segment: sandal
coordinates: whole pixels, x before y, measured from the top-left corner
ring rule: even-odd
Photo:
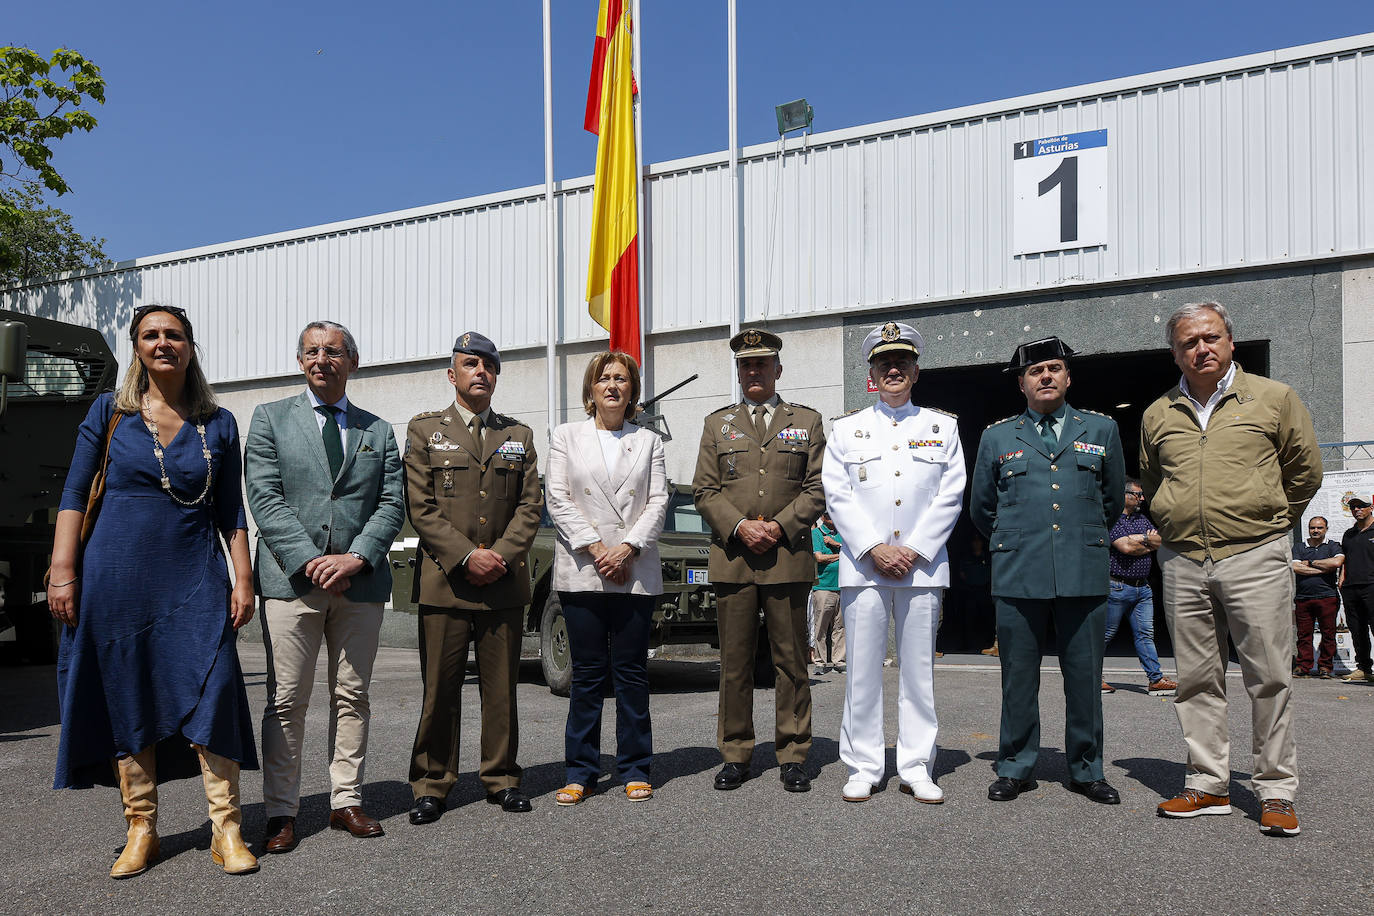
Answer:
[[[576,784],[569,784],[556,792],[555,797],[556,804],[560,806],[573,806],[580,803],[585,799],[586,791],[582,785]]]
[[[625,784],[624,788],[627,799],[632,802],[640,802],[650,800],[653,796],[653,788],[649,783],[641,781],[635,781]]]

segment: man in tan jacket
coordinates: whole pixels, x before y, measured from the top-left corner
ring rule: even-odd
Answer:
[[[1262,377],[1247,375],[1233,360],[1233,325],[1224,305],[1209,302],[1186,305],[1169,318],[1166,334],[1182,377],[1180,384],[1148,407],[1141,422],[1140,473],[1163,544],[1159,551],[1166,611],[1174,643],[1179,683],[1174,704],[1189,752],[1184,791],[1158,806],[1159,816],[1180,818],[1229,813],[1230,768],[1225,673],[1228,655],[1227,632],[1234,641],[1252,706],[1253,747],[1252,786],[1262,805],[1260,831],[1272,835],[1296,835],[1300,830],[1294,804],[1298,781],[1290,708],[1293,585],[1288,536],[1322,482],[1320,457],[1311,416],[1290,387]]]
[[[754,745],[753,678],[761,610],[776,673],[776,753],[785,790],[807,792],[811,784],[803,766],[811,744],[811,703],[808,674],[806,604],[816,574],[809,529],[825,506],[820,470],[826,444],[820,415],[812,409],[780,400],[775,387],[782,370],[779,336],[760,329],[745,329],[730,340],[744,400],[706,416],[694,480],[695,502],[713,532],[708,572],[716,593],[721,655],[718,742],[725,763],[715,780],[715,789],[733,790],[747,780]]]
[[[475,331],[457,338],[448,377],[455,390],[455,402],[442,410],[418,415],[409,422],[404,460],[409,516],[418,536],[416,589],[418,593],[423,704],[408,775],[416,802],[408,816],[414,825],[438,821],[458,774],[459,704],[470,644],[476,649],[481,704],[480,777],[490,802],[509,812],[529,812],[531,805],[520,789],[516,692],[523,612],[531,597],[527,555],[538,528],[543,504],[531,429],[491,410],[490,403],[500,368],[500,356],[492,341]]]

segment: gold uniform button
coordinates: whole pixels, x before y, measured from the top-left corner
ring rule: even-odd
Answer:
[[[762,468],[759,469],[759,474],[761,475],[765,475],[766,473],[766,469]]]
[[[1052,486],[1052,490],[1056,490],[1060,489],[1060,485],[1057,483],[1053,483]]]
[[[758,494],[761,497],[765,495],[765,491],[759,489]]]
[[[894,537],[900,537],[901,535],[901,531],[899,530],[894,530]]]
[[[1057,471],[1058,469],[1057,464],[1051,464],[1050,469],[1052,471]]]
[[[584,488],[584,494],[586,495],[590,495],[591,493],[590,488]]]
[[[1012,470],[1008,470],[1005,475],[1006,477],[1010,477],[1014,475]]]
[[[898,444],[893,444],[892,446],[892,450],[898,450],[899,448]]]
[[[893,419],[892,424],[894,427],[898,426],[898,421]]]
[[[894,472],[894,476],[901,476],[901,472],[899,470],[895,470]]]
[[[1061,508],[1060,504],[1055,503],[1052,507],[1055,511],[1059,511]]]
[[[1052,528],[1055,532],[1060,530],[1060,526],[1058,524],[1054,524],[1053,523]]]
[[[478,520],[479,524],[484,525],[487,523],[487,518],[483,516],[479,516]]]
[[[896,505],[899,506],[901,505],[901,499],[896,499],[895,502]]]
[[[482,498],[486,498],[487,494],[485,490],[479,490],[479,497]]]
[[[444,463],[446,466],[450,464],[450,460],[449,459],[445,459]]]

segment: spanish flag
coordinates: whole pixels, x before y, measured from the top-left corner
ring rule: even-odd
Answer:
[[[632,68],[631,0],[600,0],[598,27],[584,127],[599,136],[593,193],[593,210],[586,299],[591,317],[610,333],[610,348],[626,352],[640,361],[636,183],[639,178],[636,152],[633,101],[635,91]]]

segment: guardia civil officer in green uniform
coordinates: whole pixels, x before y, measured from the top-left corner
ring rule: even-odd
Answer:
[[[1073,407],[1065,401],[1070,379],[1068,360],[1075,352],[1054,336],[1018,346],[1005,371],[1016,375],[1027,405],[1026,411],[988,426],[980,441],[971,488],[971,519],[989,541],[1002,675],[1002,709],[996,780],[989,789],[989,799],[1006,802],[1037,786],[1033,776],[1040,740],[1038,693],[1048,620],[1053,619],[1066,702],[1065,748],[1071,789],[1101,804],[1119,804],[1119,795],[1103,778],[1101,684],[1102,657],[1109,578],[1108,530],[1123,508],[1124,467],[1118,427],[1110,417]]]
[[[751,327],[730,339],[744,401],[717,410],[706,417],[694,479],[695,502],[713,533],[708,572],[716,593],[721,662],[717,739],[725,764],[713,783],[717,790],[734,790],[749,776],[755,736],[753,721],[753,682],[759,615],[762,610],[776,675],[775,749],[785,790],[807,792],[811,783],[803,768],[811,743],[811,702],[807,653],[806,604],[816,573],[809,529],[825,507],[821,468],[825,447],[822,419],[815,410],[782,400],[774,390],[782,371],[779,336]]]

